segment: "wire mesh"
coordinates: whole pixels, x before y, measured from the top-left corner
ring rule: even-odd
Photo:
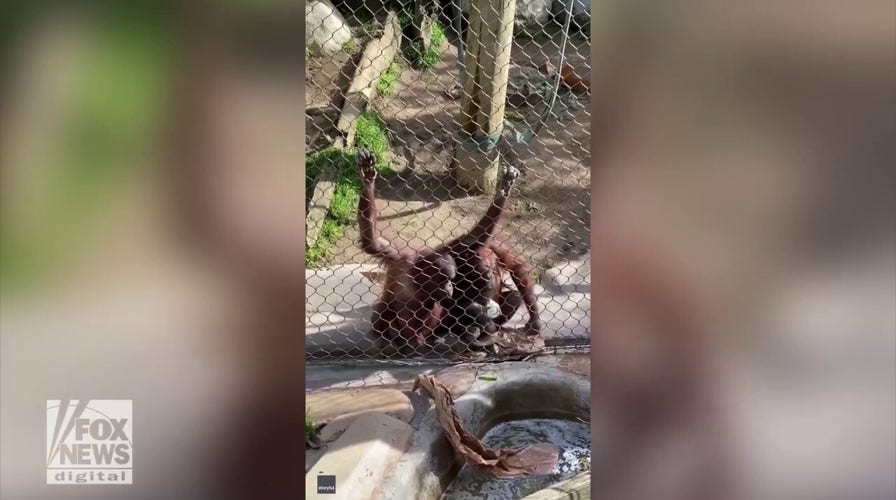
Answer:
[[[502,0],[373,3],[314,1],[306,2],[306,238],[306,361],[362,362],[386,359],[405,364],[524,358],[542,349],[587,347],[590,342],[590,267],[588,263],[590,202],[590,143],[588,3],[571,0],[546,1]],[[421,255],[480,227],[502,190],[502,179],[511,184],[500,223],[486,248],[458,247],[451,264]],[[477,152],[500,158],[491,175],[497,195],[460,180],[456,155],[472,141]],[[364,205],[366,180],[375,177],[371,194],[375,228],[359,222],[359,206]],[[531,277],[539,314],[518,301],[529,287],[523,274]],[[512,252],[509,260],[487,256],[495,243]],[[372,152],[371,167],[358,170],[360,150]],[[393,259],[374,247],[381,242],[402,255]],[[541,331],[534,335],[532,317],[540,319]],[[486,116],[471,116],[470,103]],[[524,264],[522,272],[507,262]]]

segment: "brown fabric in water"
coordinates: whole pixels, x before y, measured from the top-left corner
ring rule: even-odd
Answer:
[[[499,478],[507,478],[525,475],[539,475],[552,473],[557,465],[559,450],[556,446],[544,443],[537,443],[517,449],[490,449],[465,429],[453,406],[454,402],[449,390],[431,375],[421,374],[416,379],[413,390],[420,388],[434,400],[438,420],[453,448],[467,463],[484,470]]]

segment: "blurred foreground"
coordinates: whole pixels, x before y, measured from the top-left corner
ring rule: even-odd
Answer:
[[[17,7],[2,84],[2,210],[0,270],[0,431],[3,498],[166,498],[279,497],[301,488],[303,271],[301,16],[295,4],[231,2],[215,13],[198,3],[177,13],[148,1],[127,6],[59,11]],[[671,497],[688,450],[637,441],[638,429],[687,429],[683,443],[722,442],[732,482],[743,499],[893,498],[896,493],[896,266],[894,262],[894,4],[785,6],[771,3],[607,2],[595,15],[594,102],[593,282],[595,286],[594,369],[608,396],[592,403],[620,415],[620,447],[648,451],[626,459],[611,489],[619,498]],[[132,487],[45,486],[45,400],[55,398],[122,398],[135,400],[135,483]],[[704,421],[704,402],[718,417]]]
[[[594,288],[593,364],[598,395],[603,384],[607,403],[623,415],[630,436],[617,451],[623,456],[639,445],[645,452],[629,461],[609,491],[612,498],[886,499],[896,496],[896,280],[893,167],[896,156],[894,121],[894,4],[862,1],[862,5],[701,2],[699,7],[683,3],[613,2],[595,32],[597,56],[592,63],[601,86],[595,111]],[[671,478],[688,476],[687,466],[706,483],[728,480],[727,491],[688,492]],[[691,464],[701,445],[715,451],[704,463]]]

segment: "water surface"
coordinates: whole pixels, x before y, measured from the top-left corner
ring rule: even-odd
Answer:
[[[525,419],[501,423],[490,429],[482,439],[483,443],[490,448],[515,448],[534,443],[548,443],[556,446],[560,449],[557,469],[551,475],[533,476],[525,476],[517,478],[499,479],[465,464],[441,498],[444,500],[516,500],[558,482],[569,478],[590,467],[591,453],[590,424],[586,423],[560,419]]]

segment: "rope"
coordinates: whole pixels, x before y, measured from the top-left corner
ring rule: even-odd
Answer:
[[[502,130],[490,136],[482,139],[478,139],[473,136],[468,136],[465,132],[458,143],[460,147],[475,149],[481,152],[485,152],[490,151],[498,147],[503,137]]]

